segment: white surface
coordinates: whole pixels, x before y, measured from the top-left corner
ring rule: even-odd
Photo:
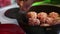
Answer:
[[[16,2],[16,0],[11,0],[11,4],[15,4]]]
[[[0,20],[1,24],[17,24],[18,26],[17,20],[15,19],[11,19],[7,17],[4,16],[4,12],[9,9],[18,7],[18,5],[16,4],[15,4],[2,8],[0,8]]]

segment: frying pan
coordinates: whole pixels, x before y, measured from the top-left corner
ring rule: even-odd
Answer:
[[[22,26],[22,28],[24,29],[27,34],[40,34],[41,33],[41,34],[59,34],[59,33],[57,33],[58,32],[58,30],[60,30],[60,29],[59,29],[60,27],[59,27],[60,25],[58,26],[59,25],[49,26],[49,27],[40,27],[40,26],[29,26],[29,25],[27,25],[28,19],[26,19],[26,17],[25,17],[26,15],[24,14],[24,16],[22,16],[22,21],[24,22],[22,23],[21,20],[19,18],[17,20],[21,27]],[[36,11],[38,14],[39,12],[46,12],[48,15],[50,12],[53,12],[53,11],[56,12],[60,14],[60,7],[52,6],[51,5],[40,5],[40,6],[34,6],[30,8],[30,10],[28,11],[29,12],[29,11]],[[47,30],[47,29],[51,29],[51,30]],[[23,15],[23,14],[22,15]]]
[[[17,16],[19,9],[20,8],[10,8],[12,9],[7,9],[9,10],[5,11],[4,15],[9,18],[14,19],[16,19],[18,15]]]
[[[12,18],[15,18],[16,17],[17,20],[19,24],[26,33],[27,34],[59,34],[60,30],[60,25],[57,25],[46,27],[34,26],[30,26],[27,24],[28,20],[26,17],[26,13],[28,12],[22,14],[22,13],[17,12],[18,17],[17,18],[16,16]],[[36,11],[37,13],[42,12],[46,12],[48,15],[50,12],[54,12],[52,11],[59,13],[60,15],[60,7],[48,5],[42,5],[38,6],[35,6],[31,7],[29,11],[27,12],[32,11]],[[49,29],[51,30],[46,30]],[[11,17],[10,15],[9,17]]]

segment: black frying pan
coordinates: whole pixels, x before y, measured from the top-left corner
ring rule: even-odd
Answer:
[[[49,26],[51,27],[29,26],[27,23],[28,22],[28,19],[26,19],[26,15],[25,14],[20,14],[20,13],[18,13],[17,11],[16,12],[13,11],[12,14],[11,14],[11,12],[10,12],[6,15],[6,13],[5,13],[5,16],[12,18],[11,17],[13,18],[16,18],[21,27],[24,29],[25,32],[28,34],[59,34],[58,32],[60,31],[60,25]],[[39,12],[46,12],[48,15],[50,12],[54,11],[60,14],[60,7],[56,7],[56,6],[50,6],[50,5],[40,5],[40,6],[35,6],[30,8],[30,10],[29,11],[36,11],[38,14]],[[50,28],[51,30],[46,30],[47,28]],[[18,17],[20,17],[20,18],[17,18],[17,15],[18,15]],[[13,15],[13,14],[16,14],[16,15]],[[10,13],[11,15],[9,16]],[[19,15],[21,15],[21,16],[19,16]],[[14,16],[14,17],[11,16]],[[15,9],[14,9],[15,10]],[[8,16],[7,15],[8,15]]]
[[[37,13],[42,12],[44,12],[49,13],[53,11],[59,13],[60,15],[60,7],[48,5],[39,5],[41,6],[37,6],[31,7],[29,11],[36,11]]]
[[[8,9],[4,14],[5,16],[12,19],[16,19],[18,16],[18,14],[19,8],[10,8],[12,9]]]
[[[23,25],[23,29],[28,33],[26,34],[41,34],[39,33],[44,34],[60,34],[56,32],[58,32],[58,30],[60,30],[60,29],[59,29],[60,27],[58,27],[60,26],[60,25],[58,26],[59,25],[57,25],[46,27],[35,26],[31,26],[27,25],[27,20],[25,19],[26,17],[24,19],[24,15],[22,19],[23,23],[22,25],[21,24],[21,23],[19,19],[17,19],[20,24],[22,27]],[[48,15],[50,12],[54,12],[52,11],[59,13],[60,15],[60,7],[53,6],[47,5],[39,5],[41,6],[37,6],[31,7],[29,11],[27,12],[32,11],[36,11],[37,13],[42,12],[46,12]],[[47,29],[51,29],[52,30],[47,30]],[[25,16],[26,16],[26,15],[25,14]]]

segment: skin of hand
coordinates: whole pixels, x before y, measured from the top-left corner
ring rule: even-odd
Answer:
[[[17,4],[19,5],[20,9],[24,11],[28,11],[30,7],[33,7],[31,6],[34,2],[43,1],[41,0],[17,0]]]

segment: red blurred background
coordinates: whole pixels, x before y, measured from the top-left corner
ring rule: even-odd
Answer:
[[[4,7],[10,5],[11,4],[11,0],[0,0],[0,7]]]

